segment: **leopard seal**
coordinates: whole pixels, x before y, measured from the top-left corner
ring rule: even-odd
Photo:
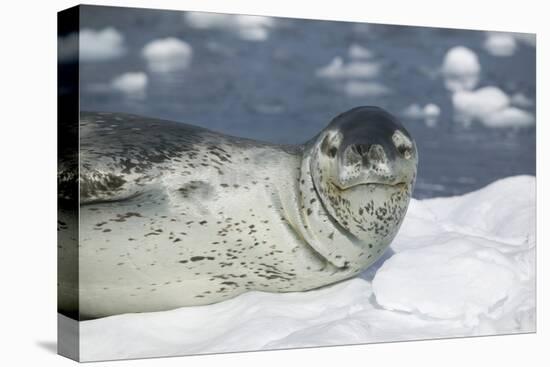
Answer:
[[[215,303],[234,297],[248,290],[275,292],[307,291],[349,278],[368,268],[379,258],[395,236],[404,218],[415,182],[418,158],[415,141],[394,116],[377,107],[364,106],[352,109],[335,117],[320,133],[302,145],[278,145],[229,136],[192,125],[126,114],[80,112],[79,193],[80,197],[79,258],[78,285],[75,279],[60,273],[59,290],[80,287],[78,304],[59,298],[60,313],[77,306],[81,320],[125,313],[157,311]],[[62,269],[64,259],[61,255],[59,262]]]

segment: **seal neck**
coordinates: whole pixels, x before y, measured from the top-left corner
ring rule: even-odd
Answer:
[[[362,242],[338,223],[330,214],[317,191],[311,171],[311,160],[312,154],[316,154],[315,145],[307,144],[303,152],[299,169],[298,188],[295,199],[298,201],[296,210],[291,212],[298,213],[291,218],[295,229],[307,244],[319,255],[339,270],[359,270],[369,265],[372,261],[367,261]]]

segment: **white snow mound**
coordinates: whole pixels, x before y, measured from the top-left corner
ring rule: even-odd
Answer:
[[[497,181],[482,189],[462,196],[421,200],[412,200],[405,220],[397,236],[383,258],[358,277],[313,291],[292,293],[249,292],[228,301],[202,307],[185,307],[165,312],[120,315],[80,323],[80,351],[82,360],[115,359],[328,345],[513,333],[535,332],[535,178],[531,176],[518,176]]]

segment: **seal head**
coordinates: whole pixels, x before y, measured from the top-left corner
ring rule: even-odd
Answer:
[[[325,129],[309,143],[309,168],[315,190],[330,221],[348,241],[355,245],[347,250],[339,249],[341,260],[332,257],[327,248],[317,250],[339,267],[351,263],[358,256],[357,249],[362,249],[361,254],[369,253],[369,263],[373,262],[390,243],[402,223],[415,182],[418,158],[415,142],[411,136],[395,117],[378,107],[363,106],[355,108],[335,117]]]

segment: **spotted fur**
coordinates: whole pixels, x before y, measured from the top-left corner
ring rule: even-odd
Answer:
[[[80,129],[80,207],[79,262],[80,314],[85,319],[124,313],[166,310],[179,307],[214,303],[234,297],[248,290],[276,292],[302,291],[317,288],[352,276],[365,269],[379,257],[395,235],[404,217],[416,174],[416,150],[408,133],[400,132],[398,139],[387,136],[377,137],[383,149],[404,149],[403,144],[412,143],[406,151],[414,158],[388,166],[373,182],[360,182],[361,171],[380,169],[373,166],[374,159],[362,166],[357,166],[357,158],[345,157],[347,125],[337,123],[353,111],[338,117],[315,138],[301,146],[281,146],[228,136],[186,124],[115,113],[82,113]],[[340,172],[355,175],[357,181],[347,180],[350,187],[342,188],[336,176]],[[352,117],[354,123],[368,125],[374,116]],[[61,286],[74,286],[69,275],[60,279]],[[70,231],[75,224],[62,222],[59,231]],[[393,164],[399,160],[396,155],[386,152],[386,159]],[[60,198],[75,195],[60,188]],[[363,129],[365,133],[382,134],[379,130]],[[371,154],[356,147],[354,154]],[[404,131],[400,124],[390,129]],[[69,177],[61,168],[60,176]]]

